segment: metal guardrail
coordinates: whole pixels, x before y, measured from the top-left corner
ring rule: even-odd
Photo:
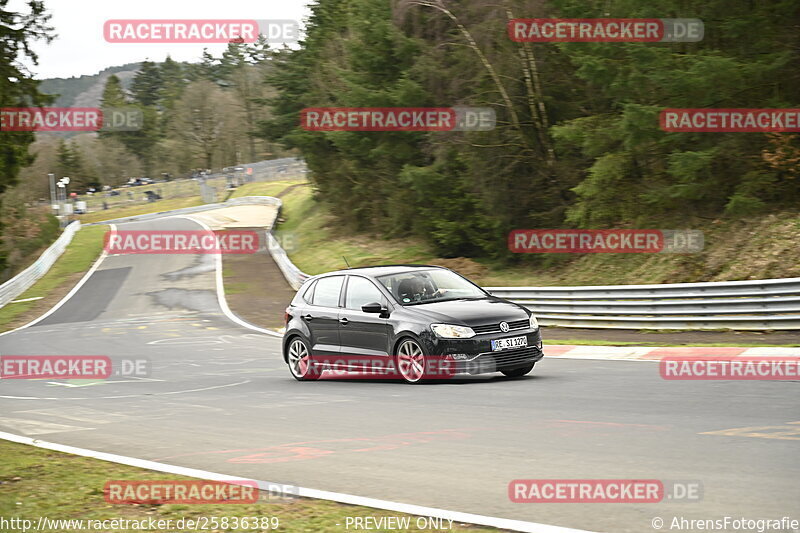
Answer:
[[[568,327],[632,329],[674,329],[691,330],[714,329],[753,330],[789,330],[800,329],[800,278],[696,283],[604,286],[548,287],[486,287],[490,293],[523,305],[535,313],[541,324]]]
[[[65,227],[62,233],[42,254],[34,263],[14,277],[0,285],[0,309],[28,289],[50,269],[55,262],[63,253],[67,246],[71,241],[75,233],[80,230],[81,226],[80,222],[74,221]]]
[[[273,259],[283,274],[290,286],[297,291],[309,275],[303,272],[293,264],[270,230],[267,235],[269,251]]]
[[[760,330],[800,330],[800,278],[696,283],[636,285],[555,287],[485,287],[491,294],[519,303],[534,312],[542,325],[589,328],[700,330],[707,329]],[[232,199],[226,202],[101,222],[102,223],[139,221],[247,204],[273,205],[277,207],[275,220],[283,203],[278,198],[263,196],[252,196]],[[293,264],[272,233],[273,221],[267,234],[267,248],[292,289],[297,290],[309,276]],[[26,274],[27,270],[0,287],[0,306],[12,299],[6,286]],[[59,241],[68,235],[66,229]],[[28,270],[43,266],[34,264]],[[45,273],[49,265],[39,275]]]
[[[705,329],[760,330],[785,330],[800,329],[800,278],[723,282],[639,285],[556,287],[485,287],[487,291],[496,296],[514,301],[533,311],[542,325],[588,328],[700,330]],[[270,252],[289,283],[296,291],[308,276],[297,268],[270,234]]]
[[[281,210],[282,202],[278,198],[266,196],[248,196],[244,197],[234,198],[222,203],[215,203],[161,212],[145,214],[93,223],[91,224],[115,224],[146,221],[171,216],[190,215],[196,213],[240,205],[271,205],[277,207],[275,218],[271,221],[269,229],[266,234],[267,249],[291,287],[295,290],[299,289],[305,279],[309,277],[294,265],[273,234],[272,230]]]

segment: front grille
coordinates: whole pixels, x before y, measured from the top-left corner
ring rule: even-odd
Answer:
[[[497,333],[501,333],[499,322],[497,323],[472,327],[473,331],[477,334]],[[513,321],[508,322],[509,327],[509,331],[524,329],[529,328],[529,322],[528,318],[523,320]]]
[[[531,362],[539,358],[541,351],[534,346],[525,348],[492,353],[484,353],[474,360],[480,368],[496,369],[500,369],[518,366]]]

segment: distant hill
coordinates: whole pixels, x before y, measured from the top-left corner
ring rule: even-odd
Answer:
[[[110,67],[94,75],[84,75],[79,77],[61,78],[52,78],[42,80],[39,86],[40,92],[57,96],[56,100],[52,105],[56,107],[98,107],[107,78],[113,74],[117,75],[120,79],[124,88],[129,89],[132,80],[141,63],[130,63],[125,65]]]

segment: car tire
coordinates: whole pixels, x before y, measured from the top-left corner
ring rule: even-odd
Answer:
[[[310,350],[307,343],[300,337],[295,337],[290,340],[287,350],[287,362],[291,374],[297,381],[311,381],[319,379],[321,372],[318,368],[311,360]]]
[[[524,367],[508,370],[500,370],[504,375],[508,377],[520,377],[525,375],[529,373],[534,367],[536,363],[531,363]]]
[[[418,342],[410,338],[405,338],[398,343],[395,357],[395,361],[397,373],[406,383],[415,384],[424,382],[427,366],[427,360],[423,350]]]

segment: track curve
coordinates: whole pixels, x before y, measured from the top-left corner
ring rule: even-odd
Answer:
[[[397,382],[333,379],[303,384],[292,379],[280,356],[280,339],[233,323],[220,306],[217,290],[217,262],[212,255],[129,255],[106,257],[76,293],[43,321],[0,337],[0,355],[106,355],[112,358],[147,358],[151,363],[151,376],[90,382],[47,380],[3,380],[0,384],[0,430],[80,447],[229,474],[446,509],[600,531],[631,532],[651,531],[652,517],[716,518],[724,515],[767,518],[791,515],[800,499],[800,400],[796,382],[679,382],[662,380],[653,361],[543,360],[529,377],[514,380],[496,376],[464,378],[426,386],[409,386]],[[701,503],[617,504],[513,504],[507,497],[508,482],[518,478],[698,480],[704,485],[704,499]],[[197,222],[183,218],[165,218],[119,226],[126,230],[200,229]]]

